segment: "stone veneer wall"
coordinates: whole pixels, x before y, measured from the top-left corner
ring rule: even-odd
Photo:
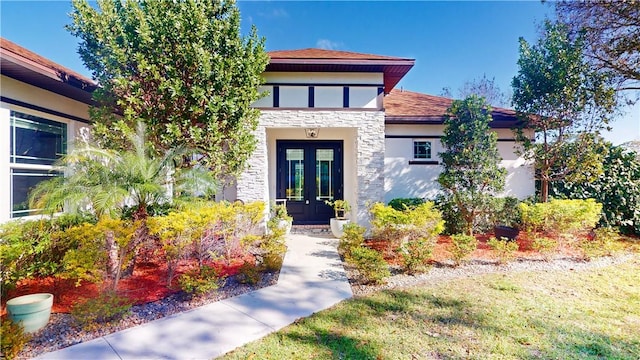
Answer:
[[[357,135],[355,139],[349,135],[345,135],[344,141],[354,141],[356,171],[356,189],[344,189],[345,198],[355,198],[355,203],[352,210],[359,224],[369,227],[369,220],[366,203],[384,200],[384,154],[385,150],[384,125],[384,111],[328,110],[262,110],[258,128],[255,132],[257,143],[255,152],[248,162],[248,167],[237,180],[237,198],[246,201],[260,200],[269,202],[268,169],[269,164],[267,150],[266,128],[355,128]],[[353,172],[345,168],[344,177],[350,176]],[[345,158],[354,154],[344,153]],[[323,139],[321,130],[318,140]]]

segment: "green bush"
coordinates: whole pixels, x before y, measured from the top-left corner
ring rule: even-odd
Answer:
[[[495,237],[491,237],[488,242],[489,247],[495,251],[498,258],[498,262],[502,264],[512,261],[515,256],[515,252],[519,249],[517,242],[504,239],[496,239]]]
[[[241,283],[253,285],[257,284],[261,279],[262,269],[258,266],[257,266],[255,262],[244,262],[239,269],[237,277],[239,282]]]
[[[450,250],[453,256],[453,259],[456,266],[460,265],[464,259],[472,253],[477,247],[478,243],[477,239],[473,236],[462,234],[455,234],[451,236],[452,244]]]
[[[491,210],[492,217],[491,221],[492,225],[503,225],[515,228],[519,228],[521,224],[521,219],[522,217],[519,205],[520,201],[514,197],[503,197],[499,198],[494,198],[492,212]]]
[[[352,249],[351,256],[347,258],[347,262],[354,266],[357,270],[365,283],[374,283],[379,284],[384,282],[384,279],[391,275],[387,264],[383,257],[378,251],[362,246]]]
[[[265,206],[263,202],[253,202],[248,204],[220,202],[197,201],[184,210],[172,212],[165,216],[150,218],[147,223],[151,234],[158,236],[167,257],[167,262],[174,267],[179,259],[186,257],[194,257],[201,266],[209,259],[221,257],[229,262],[235,257],[243,254],[247,250],[243,247],[242,239],[249,234],[253,233],[264,217]]]
[[[114,291],[105,291],[100,293],[98,297],[89,299],[74,305],[71,310],[71,314],[77,324],[88,330],[92,330],[100,327],[100,324],[108,322],[122,318],[129,310],[131,306],[130,300],[125,297],[119,295]]]
[[[425,200],[421,198],[394,198],[387,204],[394,209],[399,211],[403,211],[407,209],[414,209],[425,202]]]
[[[396,248],[404,241],[423,238],[428,239],[434,238],[444,230],[444,222],[440,213],[434,206],[433,202],[425,202],[412,209],[407,209],[400,211],[388,206],[378,203],[373,204],[370,208],[372,219],[371,223],[373,227],[374,235],[390,241],[397,244]]]
[[[557,249],[558,245],[557,241],[553,239],[543,236],[531,235],[529,236],[533,236],[533,240],[531,244],[533,250],[537,251],[543,255],[546,261],[548,260],[551,254]]]
[[[1,321],[1,331],[0,336],[1,352],[4,359],[10,360],[15,359],[20,352],[30,340],[31,336],[24,332],[24,328],[20,323],[16,323],[9,319],[6,318]]]
[[[201,295],[213,292],[223,285],[226,279],[224,276],[220,276],[218,272],[214,267],[202,266],[181,275],[178,279],[179,286],[184,291],[189,294]]]
[[[464,233],[465,229],[465,225],[464,220],[456,204],[448,198],[441,195],[436,198],[435,202],[438,209],[440,211],[445,222],[445,227],[444,234],[451,235],[460,233]]]
[[[5,289],[14,288],[20,280],[41,276],[58,275],[62,270],[64,257],[69,250],[76,247],[77,243],[63,236],[66,230],[81,223],[95,223],[95,218],[82,214],[64,214],[56,217],[25,221],[17,220],[0,225],[0,286]]]
[[[136,245],[134,239],[136,230],[141,222],[102,217],[96,224],[85,223],[66,230],[63,236],[77,244],[76,248],[68,250],[63,259],[64,271],[61,275],[66,278],[77,279],[79,284],[81,280],[102,283],[111,282],[112,291],[116,289],[122,273],[125,268],[130,262],[136,252]]]
[[[364,242],[364,234],[366,230],[365,228],[354,223],[349,223],[344,225],[343,230],[343,234],[339,241],[338,250],[346,257],[350,256],[353,249],[361,246]]]
[[[621,237],[619,233],[616,229],[609,227],[604,227],[595,229],[592,237],[585,237],[577,244],[583,253],[583,258],[586,260],[590,260],[595,257],[610,256],[614,253],[621,250],[622,246],[620,242]]]
[[[582,200],[558,200],[554,199],[547,203],[539,203],[531,205],[524,203],[520,203],[519,207],[522,215],[522,222],[524,227],[529,230],[537,231],[556,232],[560,234],[567,235],[583,232],[587,232],[594,228],[600,219],[602,209],[602,205],[592,199]]]
[[[430,238],[418,238],[403,242],[398,250],[403,260],[404,269],[407,273],[412,274],[419,272],[426,271],[428,268],[428,262],[431,258],[432,253],[436,243],[434,236]]]
[[[372,216],[372,223],[374,235],[389,241],[403,259],[405,270],[410,273],[423,270],[429,259],[439,234],[444,230],[444,222],[439,211],[434,206],[433,202],[425,202],[411,209],[407,208],[401,211],[379,203],[373,204],[370,209]]]
[[[566,180],[551,183],[550,194],[555,197],[560,197],[574,199],[585,199],[592,198],[603,204],[602,217],[599,226],[608,227],[619,227],[623,233],[640,235],[640,157],[635,153],[626,149],[622,146],[615,146],[607,143],[608,151],[602,164],[604,172],[592,181],[572,181]]]

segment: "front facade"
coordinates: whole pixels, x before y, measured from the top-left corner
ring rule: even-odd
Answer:
[[[245,171],[238,179],[236,189],[226,196],[243,200],[284,201],[296,224],[327,224],[333,212],[325,202],[343,198],[352,204],[351,218],[363,226],[369,223],[367,204],[374,202],[385,202],[398,197],[416,197],[432,199],[439,193],[437,177],[441,170],[438,152],[443,151],[440,141],[444,129],[443,116],[453,100],[394,89],[395,85],[413,66],[415,60],[329,50],[306,49],[302,50],[270,52],[271,60],[264,75],[266,82],[263,90],[269,94],[254,104],[262,113],[256,135],[258,146]],[[495,108],[492,129],[498,133],[502,164],[508,171],[505,195],[524,198],[534,193],[533,169],[517,153],[511,129],[517,121],[514,111]]]
[[[246,169],[232,186],[225,189],[222,196],[228,200],[284,201],[296,224],[327,224],[334,211],[324,202],[345,198],[352,206],[350,218],[363,225],[368,225],[367,204],[379,201],[386,202],[397,197],[433,198],[438,193],[437,176],[441,169],[437,153],[443,151],[439,140],[443,132],[442,117],[452,100],[393,89],[414,64],[414,59],[315,49],[300,50],[270,52],[271,60],[264,74],[265,83],[262,89],[267,95],[253,105],[262,111],[256,133],[257,145]],[[0,157],[0,186],[8,191],[0,202],[0,221],[29,215],[34,211],[26,206],[27,191],[39,181],[58,174],[51,172],[53,161],[73,147],[73,140],[88,124],[88,109],[95,84],[81,76],[2,38],[2,66],[0,116],[0,147],[7,155]],[[493,126],[498,133],[502,163],[508,170],[506,195],[522,198],[534,194],[533,168],[516,155],[511,129],[516,120],[513,110],[495,109]]]

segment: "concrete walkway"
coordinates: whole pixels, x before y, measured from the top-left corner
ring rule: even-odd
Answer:
[[[170,316],[86,342],[40,356],[39,359],[154,359],[158,358],[175,359],[211,359],[287,326],[296,320],[327,308],[345,299],[352,297],[352,292],[336,250],[337,240],[321,235],[304,235],[296,234],[287,237],[288,250],[276,285]]]

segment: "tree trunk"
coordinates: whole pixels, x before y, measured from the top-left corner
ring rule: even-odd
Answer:
[[[148,216],[146,205],[140,204],[137,209],[133,216],[134,221],[140,221],[140,225],[135,231],[132,242],[130,243],[129,248],[127,252],[133,252],[131,259],[127,264],[126,268],[122,272],[122,277],[132,276],[136,262],[137,261],[139,245],[143,243],[147,239],[148,235],[148,229],[146,225],[146,220]]]
[[[548,200],[549,183],[548,179],[544,178],[542,178],[541,181],[541,201],[542,203],[546,203]]]

